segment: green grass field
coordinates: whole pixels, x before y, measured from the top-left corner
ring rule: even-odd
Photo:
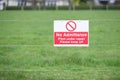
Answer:
[[[0,80],[120,80],[120,11],[0,11]],[[90,46],[88,47],[54,47],[53,44],[53,21],[56,20],[70,20],[68,19],[79,20],[89,20],[90,22],[89,33],[90,31]]]

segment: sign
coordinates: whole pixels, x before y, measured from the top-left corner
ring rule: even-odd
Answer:
[[[66,24],[66,29],[69,31],[74,31],[76,28],[76,23],[73,21],[68,21]]]
[[[87,20],[55,20],[54,23],[54,46],[89,46],[89,21]]]

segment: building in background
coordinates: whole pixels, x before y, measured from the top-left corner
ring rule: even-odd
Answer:
[[[3,1],[5,2],[7,6],[15,6],[24,5],[28,6],[32,5],[32,2],[35,1],[37,2],[38,5],[39,3],[40,2],[44,1],[43,2],[45,1],[45,5],[48,6],[56,5],[59,6],[68,6],[69,4],[69,0],[5,0]]]
[[[0,10],[3,10],[3,0],[0,0]]]
[[[118,0],[94,0],[95,5],[101,5],[100,1],[108,1],[108,4],[113,4]]]
[[[73,10],[78,7],[78,8],[81,7],[81,4],[85,6],[88,6],[89,4],[89,9],[92,9],[92,7],[100,6],[103,7],[101,6],[105,5],[107,9],[108,5],[113,5],[111,6],[116,5],[119,7],[120,3],[120,0],[0,0],[2,3],[0,5],[0,9],[3,9],[3,2],[5,6],[4,9],[5,9],[9,6],[20,6],[22,10],[23,8],[24,10],[25,6],[33,7],[31,8],[36,10],[39,9],[45,9],[50,6],[54,6],[57,10],[59,7],[60,6],[64,6],[68,8],[69,10],[73,9]],[[102,1],[103,3],[103,4],[101,3]]]
[[[45,1],[45,6],[50,6],[54,5],[59,6],[69,6],[69,1],[73,1],[72,0],[3,0],[6,4],[8,6],[15,6],[24,5],[28,6],[32,5],[32,2],[34,1],[38,2],[36,3],[39,4],[39,2]],[[120,3],[120,0],[108,0],[109,2],[109,4]],[[87,0],[90,1],[94,1],[95,5],[101,5],[100,2],[101,0]],[[106,1],[107,0],[102,0],[102,1]]]

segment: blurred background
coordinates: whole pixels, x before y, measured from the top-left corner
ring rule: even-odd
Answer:
[[[0,0],[0,10],[89,10],[90,8],[90,10],[94,9],[92,10],[97,9],[97,10],[100,9],[106,9],[104,10],[113,9],[118,9],[116,10],[120,9],[120,0]]]
[[[0,0],[0,80],[120,80],[120,0]],[[54,42],[53,37],[54,33],[53,24],[54,20],[89,20],[89,41],[90,47],[53,47]]]

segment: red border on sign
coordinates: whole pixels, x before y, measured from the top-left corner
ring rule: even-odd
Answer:
[[[66,25],[66,29],[71,32],[75,30],[76,28],[76,23],[73,21],[71,20],[67,22]],[[75,24],[73,25],[69,24],[71,23]],[[69,27],[73,30],[71,30],[67,27]]]

